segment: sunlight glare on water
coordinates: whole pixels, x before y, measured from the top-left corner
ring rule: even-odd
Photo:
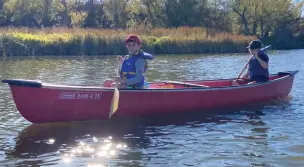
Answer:
[[[127,147],[127,145],[123,143],[117,143],[119,144],[114,143],[111,136],[110,136],[102,142],[95,137],[93,137],[91,141],[85,140],[89,142],[88,143],[81,141],[79,142],[73,147],[68,150],[64,151],[61,152],[62,156],[62,161],[66,163],[71,163],[75,159],[78,157],[102,158],[103,162],[107,159],[115,158],[117,152],[125,150]],[[97,166],[102,164],[89,164],[89,166]]]

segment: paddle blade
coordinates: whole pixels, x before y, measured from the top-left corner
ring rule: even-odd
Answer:
[[[109,118],[111,118],[117,110],[118,109],[119,99],[119,92],[117,88],[115,88],[113,96],[111,103],[110,111],[109,116]]]

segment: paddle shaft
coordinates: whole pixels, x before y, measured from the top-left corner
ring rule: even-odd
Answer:
[[[118,63],[117,73],[117,76],[120,76],[121,67],[124,60],[124,58],[121,59],[123,60],[120,60],[116,63]]]
[[[247,67],[248,66],[250,61],[254,56],[252,55],[248,61],[245,65],[240,73],[237,78],[238,80],[240,78],[244,71]],[[269,45],[261,49],[261,51],[264,51],[271,47],[271,45]]]
[[[119,82],[116,82],[114,91],[113,96],[111,102],[110,110],[109,114],[109,118],[111,118],[117,110],[118,109],[119,99],[118,83]],[[121,62],[119,61],[118,60],[117,76],[121,76],[120,75]]]
[[[249,63],[253,56],[251,56],[247,63],[245,65],[240,73],[237,78],[239,79],[243,73],[244,71],[247,67]]]
[[[164,82],[166,83],[180,85],[184,86],[195,87],[208,88],[208,86],[198,84],[194,84],[182,82],[174,81],[166,81],[168,82]]]

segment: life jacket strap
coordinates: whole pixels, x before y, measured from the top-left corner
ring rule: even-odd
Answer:
[[[122,72],[123,75],[128,75],[126,74],[134,75],[137,73],[135,72]]]

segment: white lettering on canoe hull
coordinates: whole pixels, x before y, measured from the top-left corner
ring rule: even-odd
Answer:
[[[101,93],[87,93],[71,92],[61,92],[58,98],[61,99],[101,99]]]

